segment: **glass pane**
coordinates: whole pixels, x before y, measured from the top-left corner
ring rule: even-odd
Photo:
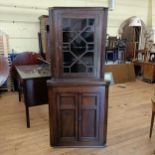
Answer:
[[[69,66],[76,60],[73,55],[69,52],[64,52],[64,67],[67,66]]]
[[[68,73],[89,72],[93,72],[95,45],[95,40],[94,36],[95,28],[95,19],[87,18],[63,18],[62,23],[62,38],[63,44],[62,42],[63,47],[62,49],[63,55],[63,59],[64,63],[63,64],[64,72]]]
[[[70,70],[69,68],[68,68],[64,68],[64,72],[68,72],[69,74]]]
[[[88,25],[92,26],[93,25],[94,25],[95,20],[93,19],[88,19]]]
[[[88,66],[93,66],[94,64],[94,53],[88,52],[90,53],[86,53],[81,59],[82,62]]]
[[[93,53],[94,49],[94,44],[87,44],[88,48],[88,51],[92,51]]]
[[[63,47],[63,52],[70,51],[70,44],[65,44],[64,42]]]
[[[63,32],[63,42],[69,42],[73,40],[73,39],[76,35],[76,33],[70,32]]]
[[[86,42],[93,42],[94,40],[94,33],[92,32],[86,32],[84,31],[81,35]]]
[[[84,28],[86,27],[87,23],[87,19],[82,19],[84,18],[79,19],[69,18],[63,18],[63,31],[71,32],[71,31],[75,32],[79,32],[80,31]]]
[[[93,67],[89,67],[88,70],[89,73],[93,72]]]
[[[71,44],[71,51],[77,56],[79,56],[85,52],[86,48],[86,43],[79,37],[77,37]]]
[[[78,61],[78,62],[74,64],[71,68],[71,72],[73,73],[82,72],[86,72],[86,66]]]

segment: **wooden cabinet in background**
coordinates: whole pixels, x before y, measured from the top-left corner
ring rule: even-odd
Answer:
[[[108,84],[104,80],[104,57],[107,20],[107,8],[97,7],[99,8],[91,7],[86,8],[74,7],[69,8],[67,7],[50,8],[49,13],[49,43],[51,59],[51,63],[52,79],[48,81],[49,109],[50,135],[50,142],[51,146],[68,146],[73,147],[78,146],[82,147],[85,146],[89,147],[93,146],[100,147],[106,145],[107,125],[108,90]]]
[[[143,79],[145,80],[149,80],[147,81],[153,82],[155,79],[155,63],[143,63]]]

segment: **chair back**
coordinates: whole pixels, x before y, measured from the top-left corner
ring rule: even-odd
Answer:
[[[18,54],[13,61],[11,67],[11,71],[12,75],[16,74],[15,71],[16,73],[15,66],[16,66],[19,65],[17,66],[22,65],[29,65],[38,64],[39,62],[39,60],[37,59],[41,58],[40,54],[39,53],[31,52],[24,52],[19,54]]]

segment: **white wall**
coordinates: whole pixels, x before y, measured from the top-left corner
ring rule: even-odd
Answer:
[[[108,5],[108,0],[45,0],[25,0],[27,1],[21,0],[0,0],[0,30],[6,32],[9,36],[10,50],[13,49],[18,52],[26,51],[27,50],[32,51],[36,51],[36,53],[39,49],[38,42],[39,22],[38,17],[42,15],[47,15],[48,13],[48,7],[59,6],[84,6],[82,7],[89,6],[103,6],[107,7]],[[115,8],[113,11],[109,11],[108,22],[108,31],[107,33],[111,35],[117,35],[119,27],[124,20],[132,16],[137,16],[141,18],[147,26],[148,22],[148,11],[149,1],[151,0],[115,0]],[[154,20],[153,24],[155,27],[155,12],[152,16],[153,22]],[[153,5],[155,9],[155,2],[153,2]]]
[[[144,21],[145,24],[147,24],[147,18],[148,4],[148,0],[116,0],[115,7],[114,11],[109,11],[108,29],[108,33],[111,35],[116,35],[118,33],[118,29],[121,24],[124,21],[128,18],[133,17],[131,16],[136,16],[140,18]]]
[[[0,0],[0,30],[4,31],[5,32],[9,35],[9,38],[10,50],[13,49],[17,52],[27,51],[36,51],[36,53],[39,49],[38,42],[39,22],[38,17],[42,15],[47,15],[48,13],[48,7],[59,6],[107,6],[107,0],[97,0],[99,1],[93,0],[42,0],[4,0]]]

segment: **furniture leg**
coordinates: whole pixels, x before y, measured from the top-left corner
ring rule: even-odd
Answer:
[[[152,134],[152,132],[154,121],[155,112],[152,112],[151,123],[150,129],[150,133],[149,137],[151,138]]]
[[[26,118],[27,128],[30,128],[30,121],[29,112],[29,108],[27,104],[25,104],[26,112]]]
[[[19,102],[21,101],[21,83],[19,78],[18,78],[17,82],[17,86],[18,90],[17,88],[18,92]]]
[[[19,98],[19,102],[21,102],[21,85],[19,84],[18,92]]]

